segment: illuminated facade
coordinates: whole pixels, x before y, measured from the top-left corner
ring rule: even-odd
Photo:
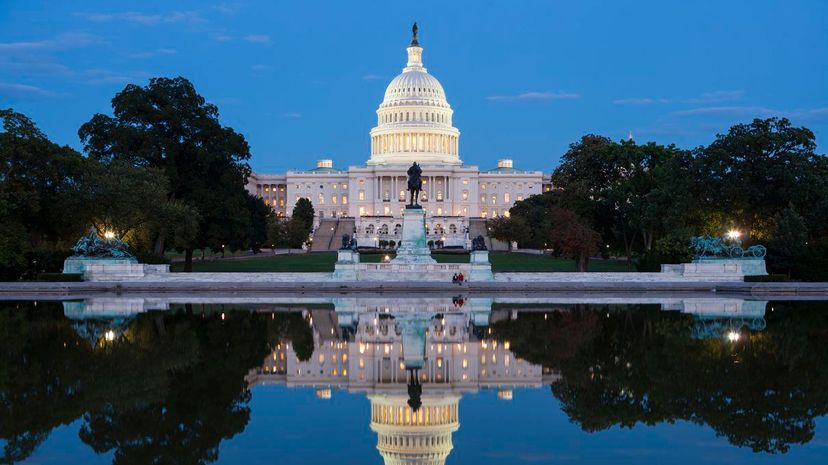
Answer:
[[[420,202],[426,210],[429,239],[442,241],[445,246],[468,246],[469,218],[488,218],[506,215],[515,202],[551,189],[550,175],[537,171],[516,170],[511,159],[500,160],[496,169],[480,170],[478,166],[464,164],[460,157],[460,131],[452,125],[454,114],[441,83],[423,67],[423,51],[415,35],[407,50],[408,60],[401,73],[391,81],[376,112],[377,124],[370,132],[371,144],[370,156],[365,165],[335,170],[332,160],[319,160],[315,169],[289,171],[285,174],[253,173],[246,186],[250,192],[260,196],[281,216],[289,216],[297,199],[308,198],[315,207],[317,227],[326,220],[347,219],[352,222],[350,234],[355,230],[360,245],[375,245],[381,240],[399,240],[402,211],[406,202],[407,177],[406,170],[415,161],[423,166],[424,182]]]

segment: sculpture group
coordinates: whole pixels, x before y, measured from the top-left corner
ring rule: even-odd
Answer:
[[[89,232],[78,241],[71,249],[77,256],[104,258],[117,258],[122,259],[135,258],[128,251],[128,245],[116,238],[108,239],[101,238],[98,234],[96,228],[92,227]]]
[[[729,240],[725,238],[706,235],[692,237],[690,241],[690,247],[694,254],[694,259],[698,260],[709,259],[761,259],[765,257],[766,253],[766,248],[761,245],[754,245],[745,250],[741,246],[741,242],[737,239]]]

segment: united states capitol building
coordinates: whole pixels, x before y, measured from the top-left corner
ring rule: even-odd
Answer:
[[[419,202],[426,211],[427,239],[449,247],[469,247],[469,237],[486,234],[485,219],[507,214],[515,202],[551,189],[550,175],[537,171],[525,171],[514,168],[512,159],[501,159],[495,168],[486,170],[474,165],[466,165],[460,155],[460,132],[453,124],[453,111],[440,82],[423,66],[423,49],[418,43],[416,24],[412,40],[407,50],[407,62],[401,73],[391,81],[377,110],[377,124],[370,132],[371,144],[370,157],[364,165],[336,169],[331,159],[318,160],[314,169],[291,170],[283,174],[252,173],[246,189],[263,199],[280,216],[289,216],[296,201],[306,197],[313,204],[316,216],[313,249],[336,248],[341,234],[355,234],[360,246],[376,246],[382,241],[400,241],[401,219],[407,195],[407,170],[414,161],[423,167],[423,189]]]

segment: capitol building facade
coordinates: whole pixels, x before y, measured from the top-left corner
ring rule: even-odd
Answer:
[[[419,46],[415,24],[413,39],[407,49],[408,61],[401,73],[391,81],[377,110],[377,125],[370,131],[371,149],[370,157],[364,165],[335,170],[332,160],[319,160],[314,169],[289,171],[283,174],[252,173],[246,189],[262,198],[280,216],[289,216],[295,203],[302,197],[310,200],[316,212],[313,249],[336,248],[341,234],[354,234],[361,246],[375,246],[392,241],[399,242],[401,235],[401,218],[407,199],[407,170],[414,161],[421,165],[423,172],[423,190],[418,201],[426,211],[427,239],[446,247],[469,247],[470,237],[486,234],[485,219],[506,215],[515,202],[551,189],[550,175],[537,171],[515,170],[512,159],[501,159],[495,169],[481,170],[478,166],[465,164],[461,158],[459,130],[453,126],[453,112],[441,83],[423,66],[423,49]]]

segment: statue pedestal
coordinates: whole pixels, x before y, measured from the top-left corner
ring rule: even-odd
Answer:
[[[425,230],[425,219],[426,211],[421,208],[412,208],[406,207],[403,214],[402,235],[399,248],[397,249],[396,256],[390,263],[403,264],[433,264],[437,262],[430,256],[430,250],[427,245]]]
[[[351,249],[339,249],[337,255],[337,261],[335,264],[335,269],[333,274],[333,278],[339,280],[357,280],[358,276],[357,271],[360,261],[360,257],[359,253]]]
[[[470,281],[478,282],[479,281],[491,281],[494,279],[488,256],[488,250],[477,250],[470,253],[470,269],[467,278]]]

